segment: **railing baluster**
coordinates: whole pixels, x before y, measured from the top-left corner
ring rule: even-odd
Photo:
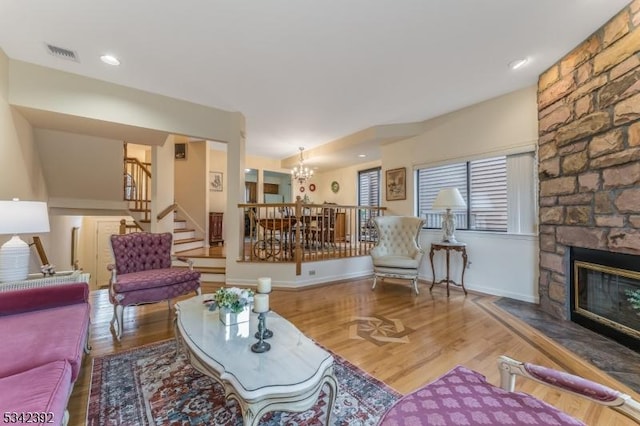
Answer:
[[[239,204],[245,216],[246,228],[242,235],[242,260],[252,262],[287,262],[296,264],[296,274],[301,274],[301,263],[306,262],[367,255],[377,239],[371,220],[375,216],[384,214],[384,208],[364,206],[348,206],[329,204],[305,204],[298,198],[295,203],[247,204]]]

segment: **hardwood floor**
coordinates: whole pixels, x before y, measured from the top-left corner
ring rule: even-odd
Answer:
[[[559,368],[597,381],[639,398],[635,392],[555,343],[521,321],[493,305],[494,297],[452,291],[448,300],[444,288],[436,287],[431,295],[424,284],[420,285],[421,294],[415,297],[406,283],[391,284],[391,279],[371,291],[371,278],[300,290],[273,290],[270,299],[271,308],[289,320],[304,333],[329,349],[350,361],[403,394],[410,392],[460,364],[484,374],[491,383],[499,384],[499,376],[495,361],[503,353],[516,359]],[[93,357],[114,353],[173,337],[173,312],[163,303],[125,309],[125,331],[121,342],[116,341],[109,328],[112,311],[105,289],[92,292],[91,354],[85,357],[82,370],[69,403],[70,425],[82,425],[85,421]],[[536,396],[591,425],[629,425],[632,421],[612,411],[521,378],[516,388]],[[218,286],[203,284],[203,293],[212,292]]]

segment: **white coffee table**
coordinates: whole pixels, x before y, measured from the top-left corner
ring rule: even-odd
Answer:
[[[288,321],[272,311],[267,314],[266,327],[274,332],[274,336],[268,340],[272,349],[264,353],[253,353],[249,347],[258,340],[253,336],[257,332],[258,316],[252,312],[250,321],[236,325],[226,326],[220,322],[217,310],[212,312],[203,304],[203,300],[210,299],[212,295],[202,295],[176,303],[176,337],[185,350],[192,366],[204,374],[216,380],[224,387],[227,398],[235,399],[240,405],[245,425],[256,425],[264,414],[271,411],[283,411],[300,412],[308,410],[315,404],[324,385],[328,384],[329,394],[326,423],[328,424],[337,393],[337,382],[333,372],[333,356],[307,337]]]

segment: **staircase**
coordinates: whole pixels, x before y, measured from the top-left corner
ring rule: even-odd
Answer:
[[[222,250],[215,250],[213,256],[205,243],[205,239],[198,236],[196,230],[190,227],[188,221],[179,217],[179,213],[173,205],[159,215],[160,220],[173,210],[174,221],[173,236],[173,251],[176,256],[184,257],[192,260],[194,269],[202,273],[202,282],[225,283],[225,257]],[[124,187],[123,196],[128,205],[128,212],[134,219],[134,224],[121,223],[121,233],[129,232],[150,231],[151,217],[150,207],[151,199],[151,179],[150,164],[140,162],[137,158],[127,157],[127,147],[125,142],[124,147]],[[186,267],[183,262],[174,262],[175,267]]]
[[[205,247],[204,238],[197,238],[195,229],[187,227],[187,220],[177,218],[177,212],[174,212],[174,227],[173,231],[174,251],[178,256],[182,252],[184,252],[196,249],[201,249]]]
[[[201,282],[225,283],[226,259],[222,253],[222,249],[215,249],[211,250],[205,246],[205,242],[203,238],[198,238],[194,229],[188,228],[188,221],[179,218],[177,212],[174,212],[174,251],[177,256],[188,258],[193,262],[193,268],[201,273]],[[186,267],[183,262],[174,262],[174,266],[179,267]],[[212,254],[211,251],[220,252]]]

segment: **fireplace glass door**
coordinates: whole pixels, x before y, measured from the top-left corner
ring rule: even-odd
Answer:
[[[604,326],[610,327],[635,339],[640,339],[640,272],[632,271],[580,261],[574,261],[574,287],[573,291],[574,301],[573,305],[575,313],[586,317]]]

